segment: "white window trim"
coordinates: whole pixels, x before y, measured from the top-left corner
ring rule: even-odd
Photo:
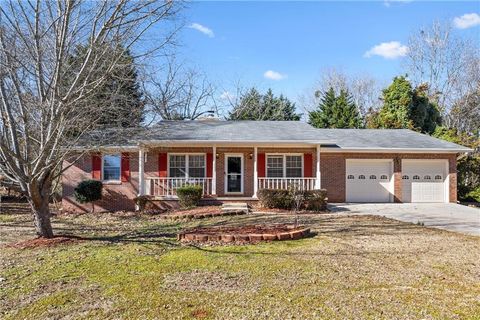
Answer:
[[[283,174],[282,178],[278,177],[278,179],[285,178],[295,179],[296,178],[304,178],[304,154],[302,153],[266,153],[265,156],[265,172],[266,178],[274,178],[268,176],[268,157],[271,156],[283,156]],[[289,156],[300,156],[301,158],[301,177],[287,177],[286,174],[286,157]]]
[[[244,194],[244,165],[245,167],[244,160],[244,154],[238,153],[240,154],[230,153],[226,154],[225,155],[225,161],[224,163],[225,169],[224,188],[225,194],[234,195],[239,195]],[[228,158],[230,157],[240,157],[241,159],[241,191],[239,192],[229,192],[228,189]]]
[[[107,184],[121,184],[122,182],[122,154],[120,153],[107,153],[101,155],[101,179],[102,183]],[[120,158],[120,168],[119,179],[117,180],[105,180],[104,177],[104,157],[107,156],[119,156]]]
[[[167,176],[170,178],[186,179],[190,179],[189,174],[189,156],[192,155],[192,156],[199,155],[203,155],[204,157],[205,164],[203,177],[195,177],[191,179],[202,179],[207,178],[207,165],[208,167],[207,158],[207,154],[205,153],[185,153],[177,152],[175,153],[167,153]],[[170,158],[171,154],[173,156],[185,156],[185,167],[186,173],[185,177],[171,177],[170,174]]]

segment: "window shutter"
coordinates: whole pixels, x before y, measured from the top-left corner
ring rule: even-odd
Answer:
[[[207,153],[206,158],[206,173],[207,177],[212,177],[213,175],[213,154],[211,153]]]
[[[313,163],[312,154],[310,153],[305,153],[304,156],[304,177],[313,177],[313,166],[312,168]]]
[[[159,153],[159,177],[168,177],[167,158],[167,153]]]
[[[129,161],[130,157],[129,153],[122,153],[121,156],[121,181],[124,182],[128,182],[130,179],[130,165]]]
[[[264,177],[266,176],[265,155],[264,153],[258,153],[257,156],[257,169],[258,177]]]
[[[99,180],[101,180],[101,166],[102,158],[100,154],[92,154],[92,179]]]

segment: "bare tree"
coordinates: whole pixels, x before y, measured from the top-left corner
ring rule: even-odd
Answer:
[[[429,97],[439,105],[440,110],[445,117],[453,106],[453,105],[468,92],[472,92],[470,87],[472,83],[472,77],[478,77],[478,68],[479,50],[478,46],[474,41],[456,34],[453,31],[450,21],[435,21],[432,25],[421,29],[410,36],[408,43],[409,50],[404,62],[406,70],[410,79],[416,87],[424,83],[428,83],[429,89],[428,93]]]
[[[49,199],[53,181],[60,174],[63,160],[76,149],[77,143],[94,124],[86,114],[93,112],[85,101],[91,97],[115,68],[124,50],[135,49],[134,46],[151,27],[159,23],[171,24],[182,4],[172,1],[133,1],[127,0],[94,2],[81,0],[29,1],[4,0],[0,9],[0,172],[19,185],[31,205],[36,231],[39,236],[52,237],[53,233],[50,220]],[[85,47],[85,54],[81,55],[80,61],[71,62],[75,49],[80,45]],[[157,46],[162,48],[170,43],[175,33],[174,27]],[[119,51],[116,56],[109,55],[105,58],[107,43]],[[103,76],[98,76],[97,70],[102,70]],[[81,67],[73,69],[73,65]],[[72,70],[76,70],[72,78]]]
[[[164,120],[183,120],[187,119],[194,120],[204,115],[212,112],[216,113],[216,103],[214,96],[216,89],[214,85],[208,81],[207,77],[204,73],[176,62],[174,58],[170,58],[167,63],[165,69],[157,72],[149,78],[144,86],[144,90],[146,95],[148,110],[151,114],[154,120],[159,117]]]

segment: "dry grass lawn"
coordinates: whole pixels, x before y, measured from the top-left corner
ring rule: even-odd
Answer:
[[[197,247],[180,245],[175,239],[176,233],[187,228],[211,225],[236,225],[258,223],[291,223],[294,218],[290,215],[256,215],[225,217],[190,221],[172,221],[150,216],[103,214],[55,217],[54,223],[57,234],[79,236],[83,239],[52,246],[22,249],[5,245],[34,237],[29,216],[20,210],[0,214],[0,319],[287,319],[480,319],[480,238],[428,228],[373,216],[302,215],[300,220],[311,227],[316,234],[308,239],[241,246]]]

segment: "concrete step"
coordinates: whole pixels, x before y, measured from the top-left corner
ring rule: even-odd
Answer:
[[[235,202],[231,203],[226,203],[222,204],[222,211],[226,212],[237,211],[241,211],[250,212],[250,208],[248,204],[246,203],[240,203]]]

